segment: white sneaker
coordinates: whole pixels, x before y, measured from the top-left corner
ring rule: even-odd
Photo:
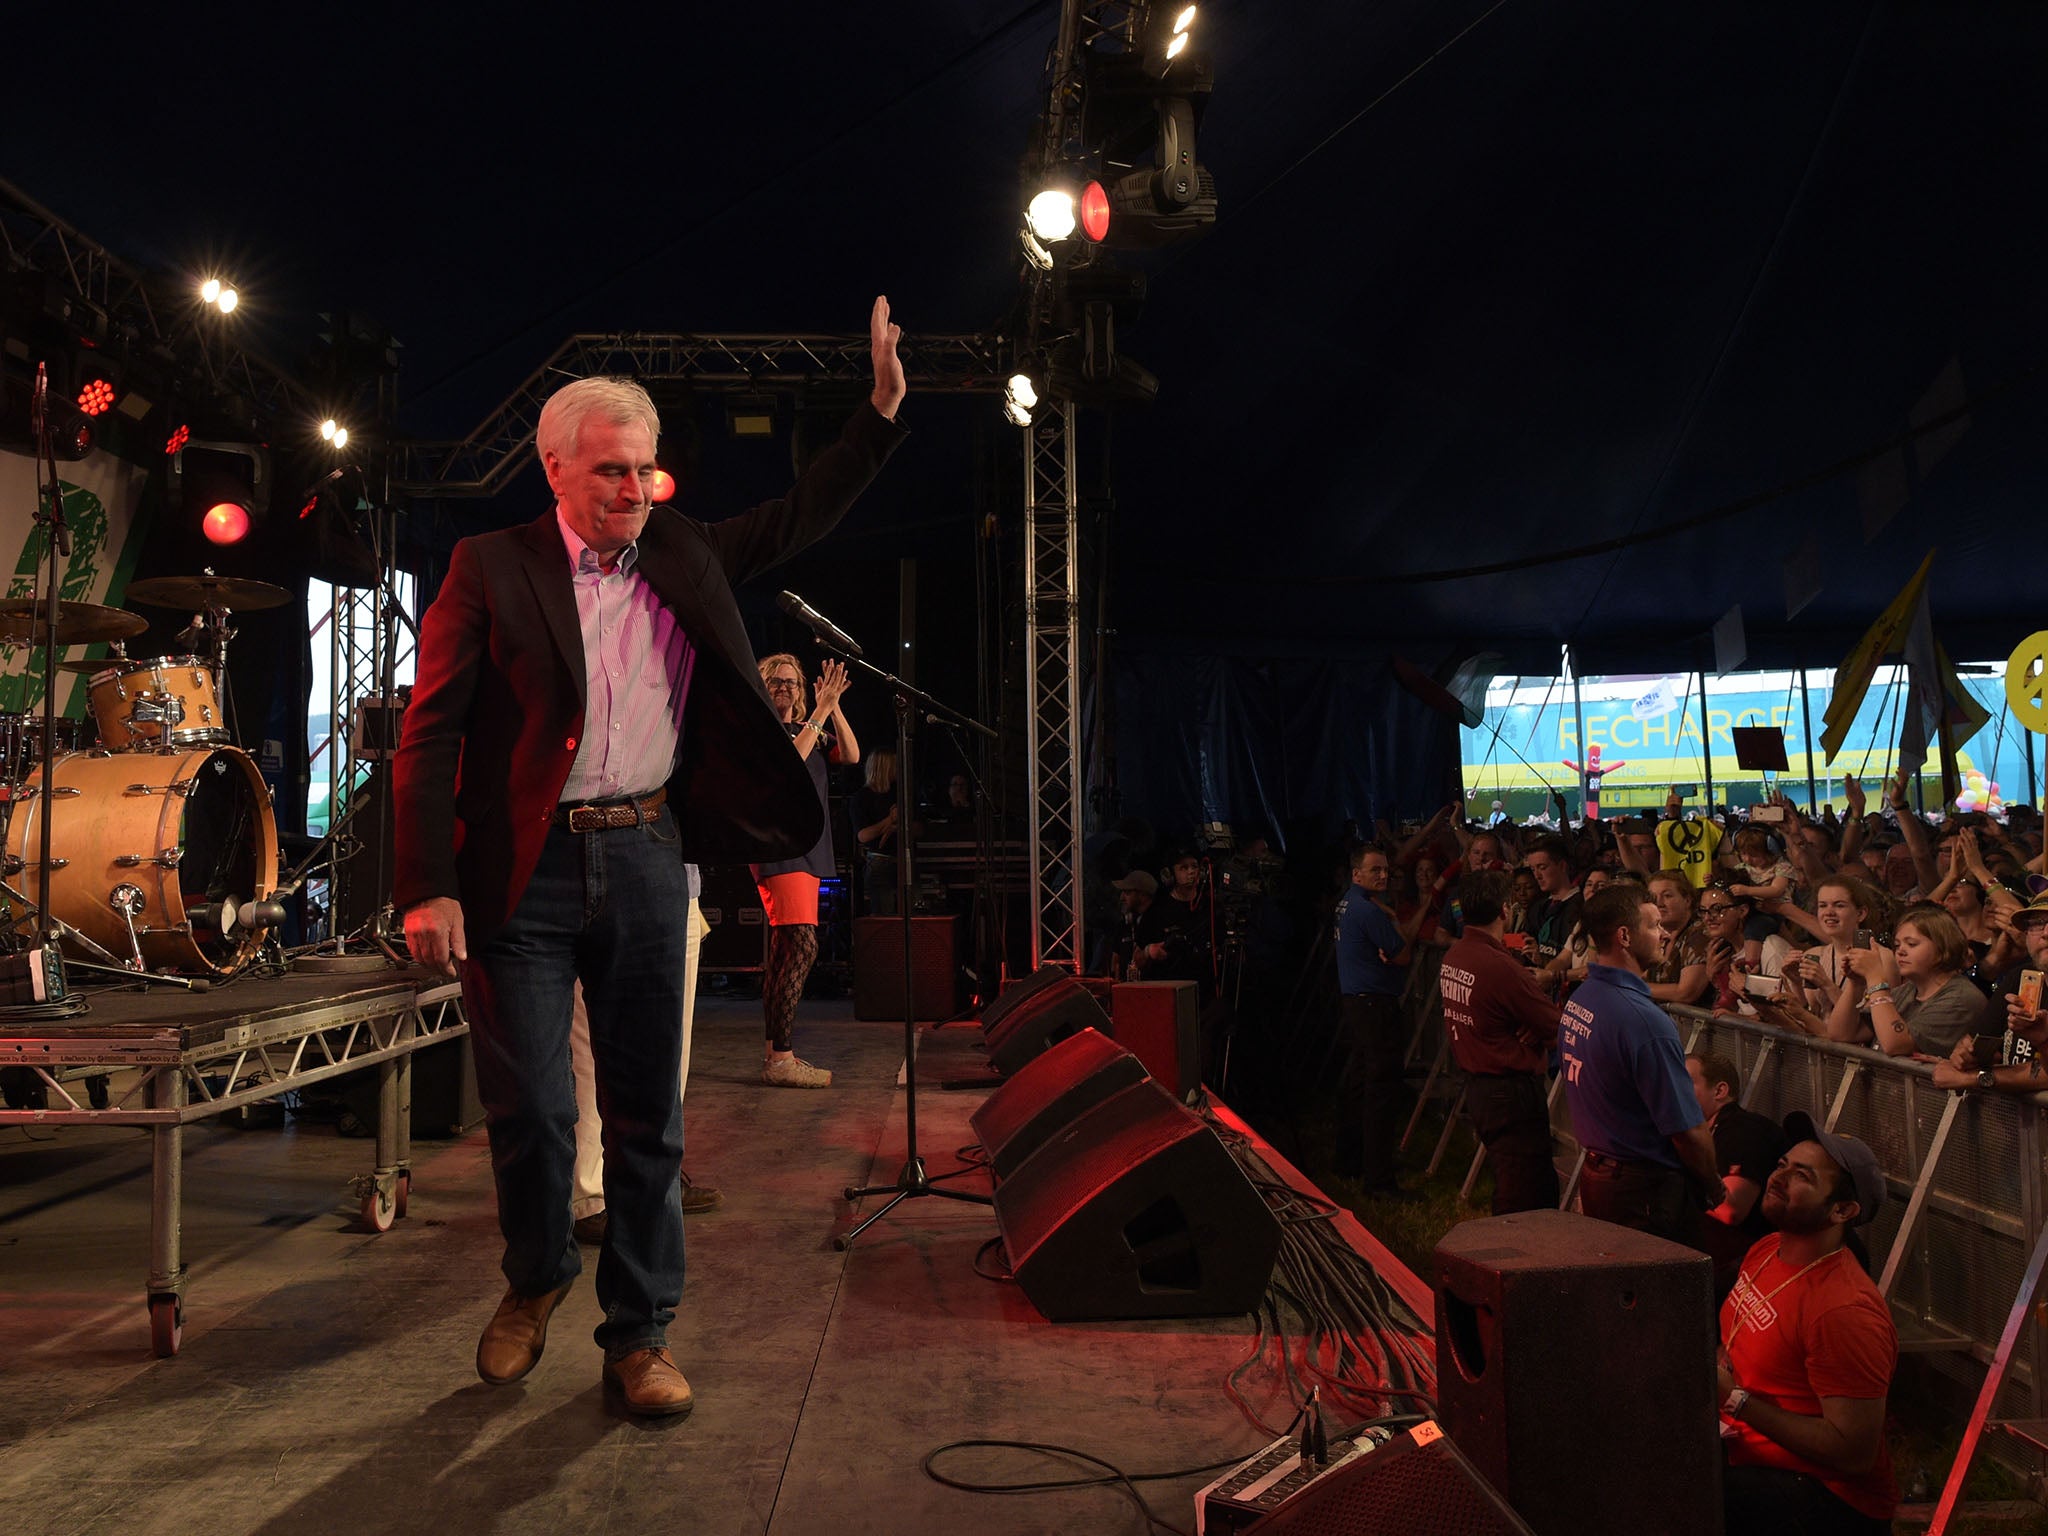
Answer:
[[[822,1089],[831,1086],[832,1072],[806,1062],[792,1054],[787,1056],[772,1056],[767,1060],[761,1079],[764,1084],[789,1088]]]

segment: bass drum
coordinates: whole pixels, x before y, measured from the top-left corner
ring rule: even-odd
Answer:
[[[17,798],[7,830],[6,862],[32,906],[40,900],[42,819],[54,796],[51,911],[122,961],[136,952],[122,908],[129,909],[145,966],[219,974],[230,972],[258,947],[262,936],[233,924],[231,908],[268,897],[277,885],[279,849],[267,787],[250,756],[233,748],[205,748],[177,753],[73,753],[56,758],[51,794],[45,795],[46,772],[38,766]],[[209,920],[195,924],[191,915],[204,905]]]

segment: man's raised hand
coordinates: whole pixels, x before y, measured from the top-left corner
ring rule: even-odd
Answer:
[[[901,326],[891,323],[889,299],[883,295],[876,298],[871,314],[870,330],[871,350],[875,381],[871,402],[879,414],[892,421],[907,392],[906,377],[897,351],[902,335]]]

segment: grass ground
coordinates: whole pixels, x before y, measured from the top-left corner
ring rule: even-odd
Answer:
[[[1357,1183],[1332,1172],[1333,1122],[1326,1108],[1312,1109],[1262,1129],[1329,1194],[1349,1207],[1369,1230],[1419,1276],[1428,1279],[1437,1242],[1457,1223],[1488,1215],[1492,1189],[1491,1174],[1482,1167],[1468,1203],[1458,1193],[1478,1144],[1462,1123],[1453,1132],[1435,1177],[1426,1170],[1445,1124],[1442,1106],[1429,1107],[1402,1157],[1402,1185],[1420,1198],[1397,1202],[1366,1198]],[[1953,1460],[1961,1426],[1939,1416],[1921,1398],[1894,1392],[1888,1428],[1894,1465],[1908,1501],[1937,1499]],[[2004,1509],[1951,1523],[1952,1536],[2048,1536],[2048,1511],[2028,1502],[2024,1482],[1982,1454],[1976,1459],[1965,1495],[1967,1503],[2004,1505]],[[1902,1519],[1897,1529],[1907,1533],[1923,1527]]]

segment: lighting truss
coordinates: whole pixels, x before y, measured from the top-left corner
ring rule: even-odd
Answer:
[[[1029,761],[1031,891],[1034,914],[1034,966],[1060,964],[1078,972],[1085,958],[1082,846],[1080,655],[1074,403],[1060,400],[1027,429],[1027,493],[1025,543],[1026,661],[1031,730]]]
[[[865,391],[871,378],[870,340],[866,333],[855,335],[771,333],[765,334],[615,333],[573,335],[462,441],[399,445],[393,456],[396,488],[443,498],[495,495],[530,459],[541,409],[552,392],[571,379],[607,374],[751,390],[839,384]],[[995,335],[905,336],[899,350],[912,391],[1001,395],[1008,375],[1006,343]]]
[[[144,344],[164,347],[216,392],[243,395],[264,418],[277,422],[306,409],[306,394],[296,382],[225,335],[206,336],[194,323],[190,295],[179,284],[137,270],[30,198],[12,184],[0,178],[0,263],[11,269],[38,269],[56,278],[102,320],[132,325]]]

